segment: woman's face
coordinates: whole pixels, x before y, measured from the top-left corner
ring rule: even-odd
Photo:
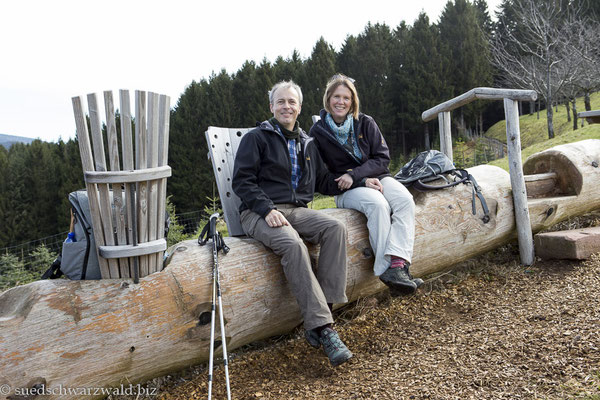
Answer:
[[[334,91],[331,96],[329,100],[329,106],[333,118],[336,123],[340,123],[345,120],[352,107],[352,93],[349,88],[344,85],[339,85]]]

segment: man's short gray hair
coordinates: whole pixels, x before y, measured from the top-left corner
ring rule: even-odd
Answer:
[[[275,92],[280,89],[294,89],[297,93],[300,106],[301,106],[303,101],[303,97],[302,92],[300,86],[291,80],[287,81],[281,81],[275,84],[269,92],[268,92],[270,104],[273,104]]]

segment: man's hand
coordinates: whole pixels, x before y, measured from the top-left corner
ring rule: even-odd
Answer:
[[[277,210],[274,209],[269,212],[265,218],[265,220],[270,227],[280,227],[285,225],[289,225],[289,223],[282,213]]]
[[[345,174],[334,180],[338,183],[338,188],[341,190],[346,190],[350,188],[351,187],[353,183],[353,179],[349,174],[345,173]]]
[[[372,188],[379,191],[383,194],[383,187],[381,183],[378,178],[367,178],[365,182],[365,186],[368,188]]]

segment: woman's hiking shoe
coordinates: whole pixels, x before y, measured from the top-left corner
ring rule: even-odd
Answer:
[[[321,345],[320,339],[316,329],[312,329],[310,330],[305,330],[305,337],[310,346],[311,346],[318,349]]]
[[[419,285],[414,281],[409,273],[407,267],[403,268],[388,268],[383,274],[379,276],[380,280],[390,288],[392,295],[401,294],[413,294],[423,282],[420,278],[421,284]]]
[[[333,367],[335,367],[349,360],[353,355],[341,340],[337,332],[331,328],[327,327],[322,330],[319,339],[320,343],[323,345],[323,349]]]

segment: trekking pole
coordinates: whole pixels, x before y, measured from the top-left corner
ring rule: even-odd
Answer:
[[[225,375],[226,379],[227,399],[231,399],[226,340],[220,283],[220,277],[218,267],[218,251],[222,250],[226,255],[230,249],[226,245],[221,235],[216,228],[216,222],[220,214],[216,213],[210,216],[209,222],[201,234],[198,240],[200,245],[204,245],[208,239],[212,237],[213,243],[213,283],[211,311],[211,326],[210,337],[209,360],[209,366],[208,399],[211,400],[212,395],[213,362],[214,358],[215,326],[215,315],[217,302],[219,307],[219,313],[224,364]]]
[[[132,217],[132,244],[134,248],[138,245],[137,232],[137,213],[136,206],[135,191],[134,184],[129,184],[130,194],[130,210]],[[131,257],[133,261],[134,277],[133,281],[135,284],[139,283],[139,271],[138,256]]]

